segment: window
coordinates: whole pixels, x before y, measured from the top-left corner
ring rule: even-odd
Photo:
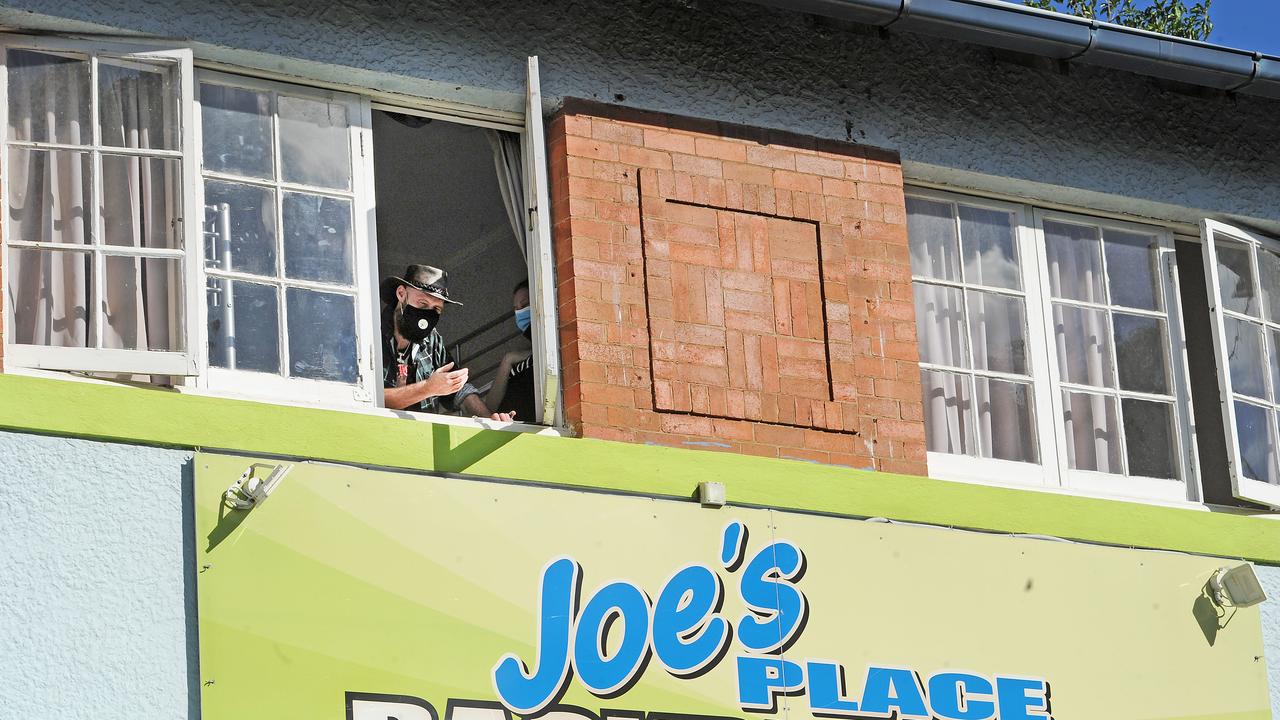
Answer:
[[[13,36],[2,40],[4,133],[0,172],[4,197],[4,344],[8,366],[125,375],[250,397],[327,404],[381,405],[378,280],[370,97],[196,69],[190,49],[153,49],[107,43]],[[507,130],[502,150],[505,210],[498,219],[524,250],[517,271],[530,280],[538,411],[552,422],[558,403],[558,357],[543,133],[536,58],[529,58],[525,124],[508,114],[490,123],[478,109],[467,109],[467,122],[440,110],[427,115]]]
[[[1216,345],[1229,470],[1234,493],[1238,497],[1280,507],[1280,472],[1277,455],[1280,402],[1280,242],[1208,219],[1203,224],[1204,254]]]
[[[1186,500],[1192,471],[1190,426],[1171,234],[1163,229],[938,193],[914,191],[906,199],[930,469],[939,476],[1068,487],[1112,494]]]

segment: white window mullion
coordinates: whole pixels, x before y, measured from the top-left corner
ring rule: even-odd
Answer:
[[[564,424],[559,382],[561,378],[558,339],[558,313],[550,219],[551,209],[539,74],[538,57],[528,57],[525,122],[523,142],[527,207],[526,257],[529,273],[530,299],[533,315],[534,396],[536,417],[528,420],[559,426]]]

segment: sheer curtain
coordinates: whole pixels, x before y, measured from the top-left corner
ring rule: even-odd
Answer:
[[[526,239],[526,224],[528,216],[524,179],[523,153],[519,136],[512,133],[493,130],[488,130],[487,136],[494,155],[494,164],[500,191],[514,236],[523,256],[527,258]]]

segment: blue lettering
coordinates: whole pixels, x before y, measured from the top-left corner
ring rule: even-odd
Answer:
[[[537,644],[536,672],[531,675],[523,662],[513,654],[504,655],[493,668],[493,679],[496,692],[506,706],[518,714],[529,715],[538,712],[562,694],[568,682],[570,670],[570,623],[575,613],[576,595],[581,569],[571,558],[563,557],[554,560],[545,567],[542,575],[538,614],[539,624]]]
[[[834,663],[808,662],[807,666],[808,680],[808,689],[811,711],[822,714],[852,714],[858,710],[858,704],[844,697],[843,668]]]
[[[574,638],[574,665],[581,683],[595,695],[608,695],[627,685],[643,667],[648,654],[649,618],[649,602],[643,593],[632,584],[624,582],[614,582],[598,590],[579,615]],[[624,634],[617,652],[611,657],[606,657],[606,642],[611,619],[616,617],[622,621]]]
[[[862,713],[889,716],[891,709],[896,709],[899,717],[929,720],[929,712],[925,702],[924,693],[914,672],[909,669],[873,667],[869,668],[862,696]]]
[[[1033,720],[1049,718],[1048,684],[1043,680],[1012,677],[996,677],[996,692],[1001,720]]]
[[[928,698],[933,714],[941,720],[989,720],[995,716],[995,704],[991,701],[975,699],[976,695],[989,696],[993,693],[992,684],[984,678],[972,674],[951,672],[937,674],[931,677],[928,684]]]
[[[674,675],[681,676],[691,675],[707,667],[727,645],[730,635],[729,623],[714,613],[718,610],[724,591],[718,576],[705,566],[694,565],[683,569],[676,573],[663,588],[653,609],[652,628],[653,648],[662,664]]]
[[[804,556],[798,547],[787,541],[778,541],[761,549],[752,559],[744,571],[739,588],[743,600],[753,612],[742,617],[738,627],[738,636],[743,645],[754,651],[769,652],[787,647],[802,629],[807,610],[805,598],[792,583],[798,579],[804,568]]]
[[[802,668],[796,663],[772,657],[739,656],[737,660],[739,696],[739,704],[745,709],[760,709],[773,711],[776,695],[789,693],[802,689],[804,685]]]
[[[735,520],[724,527],[721,552],[721,563],[725,568],[733,569],[741,559],[742,554],[745,550],[747,531],[742,522]]]

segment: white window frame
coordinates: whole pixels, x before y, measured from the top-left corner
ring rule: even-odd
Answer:
[[[1034,404],[1033,410],[1040,464],[1033,464],[949,453],[927,452],[930,477],[1012,487],[1031,488],[1093,496],[1123,497],[1176,504],[1195,502],[1201,497],[1192,418],[1192,407],[1172,232],[1163,226],[1125,221],[930,188],[907,185],[907,196],[938,202],[954,203],[1013,213],[1017,224],[1015,239],[1019,255],[1022,286],[1026,301],[1028,369],[1032,377]],[[1159,240],[1161,282],[1170,344],[1170,370],[1176,416],[1175,429],[1180,480],[1170,480],[1075,470],[1068,468],[1061,383],[1055,343],[1043,222],[1045,218],[1157,236]],[[954,283],[912,277],[932,283],[960,287]],[[947,369],[921,362],[921,369]],[[1112,394],[1134,397],[1142,394],[1126,392]],[[983,370],[980,375],[1000,376]]]
[[[4,352],[6,364],[26,368],[126,374],[193,376],[199,374],[201,355],[199,321],[193,311],[199,298],[199,223],[189,222],[191,210],[199,206],[198,154],[200,149],[193,108],[194,78],[193,52],[189,49],[160,47],[144,44],[75,40],[62,38],[0,35],[0,132],[5,133],[0,149],[0,193],[6,206],[2,222],[4,259],[0,260],[2,292],[9,297],[11,264],[8,256],[11,248],[26,247],[85,252],[84,246],[67,246],[56,243],[27,243],[14,240],[7,207],[10,197],[9,147],[38,149],[88,151],[94,164],[92,229],[94,244],[86,251],[96,258],[110,256],[168,258],[181,262],[184,287],[181,294],[180,322],[183,351],[136,350],[25,345],[12,342],[15,324],[13,302],[4,302]],[[93,144],[85,145],[11,141],[8,136],[9,117],[7,52],[11,49],[86,54],[95,70],[100,55],[149,64],[169,64],[176,67],[178,76],[176,104],[180,149],[171,151],[151,150],[141,151],[101,144],[96,73],[91,73],[90,94]],[[179,158],[183,185],[180,235],[184,246],[179,249],[141,248],[105,245],[98,211],[102,198],[101,159],[102,154]],[[95,301],[102,287],[103,262],[95,262],[90,318],[101,329],[102,308]],[[93,335],[102,338],[100,330]]]
[[[526,253],[530,299],[535,325],[532,337],[534,365],[535,401],[535,422],[559,427],[564,425],[560,392],[560,369],[558,335],[558,309],[551,228],[547,154],[543,121],[538,57],[528,57],[524,131],[523,138],[526,201],[529,212],[526,236]]]
[[[1233,494],[1237,498],[1280,508],[1280,486],[1249,478],[1243,474],[1241,450],[1236,429],[1237,422],[1228,355],[1225,319],[1228,315],[1240,315],[1223,307],[1217,262],[1217,237],[1221,236],[1250,246],[1250,262],[1254,280],[1261,288],[1261,277],[1259,273],[1258,252],[1268,250],[1280,254],[1280,240],[1258,234],[1218,221],[1205,218],[1202,222],[1202,248],[1215,347],[1215,353],[1229,472]],[[1267,330],[1278,324],[1275,320],[1263,320],[1260,306],[1258,318],[1249,320],[1262,326],[1264,331],[1262,352],[1274,363]],[[1274,411],[1268,407],[1273,448],[1279,452]],[[1270,367],[1263,367],[1264,383],[1273,385],[1273,375]],[[1273,388],[1273,397],[1280,400],[1280,388]],[[1252,404],[1271,405],[1264,400]]]
[[[377,283],[367,284],[371,270],[376,275],[372,157],[370,141],[370,105],[367,99],[348,93],[201,69],[196,76],[195,112],[198,131],[203,140],[198,86],[204,82],[345,105],[348,115],[352,189],[350,194],[277,180],[258,181],[203,171],[203,144],[197,161],[200,167],[199,206],[203,220],[205,178],[258,185],[335,197],[348,195],[352,198],[353,290],[356,329],[360,341],[357,345],[358,380],[355,384],[288,376],[282,373],[287,369],[288,346],[286,297],[281,292],[278,307],[281,374],[212,367],[208,362],[208,305],[203,293],[206,279],[203,238],[200,243],[200,297],[198,307],[202,356],[205,368],[195,385],[214,393],[260,398],[305,398],[320,404],[370,404],[381,389],[380,374],[374,364],[380,336],[377,321]],[[276,286],[300,287],[333,292],[333,284],[268,278],[219,270],[217,276]],[[280,153],[278,115],[272,119],[274,158],[273,167],[279,172]],[[277,253],[284,242],[281,214],[276,212]]]
[[[1171,395],[1174,399],[1176,459],[1179,478],[1174,480],[1072,469],[1068,466],[1067,439],[1062,419],[1065,409],[1061,392],[1074,389],[1086,390],[1085,386],[1064,387],[1056,352],[1049,366],[1052,391],[1049,397],[1056,426],[1058,470],[1063,485],[1094,493],[1158,499],[1168,501],[1191,501],[1198,497],[1198,474],[1194,461],[1194,441],[1191,417],[1192,412],[1180,299],[1177,294],[1176,267],[1172,232],[1167,228],[1056,210],[1034,209],[1036,244],[1043,254],[1045,248],[1044,221],[1049,220],[1138,234],[1153,234],[1157,237],[1160,281],[1165,312],[1120,308],[1124,313],[1165,318],[1169,345]],[[1120,426],[1121,460],[1127,466],[1121,397],[1143,399],[1144,393],[1118,390],[1115,338],[1110,338],[1112,368],[1116,373],[1117,389],[1096,389],[1098,393],[1117,398],[1116,411]],[[1052,299],[1049,295],[1048,265],[1046,256],[1038,266],[1044,291],[1042,298],[1046,348],[1057,346],[1053,333]],[[1102,309],[1110,314],[1110,309],[1119,306],[1063,300],[1066,305]],[[1100,248],[1101,271],[1109,294],[1110,287],[1105,248]],[[1149,396],[1162,402],[1166,397]]]

